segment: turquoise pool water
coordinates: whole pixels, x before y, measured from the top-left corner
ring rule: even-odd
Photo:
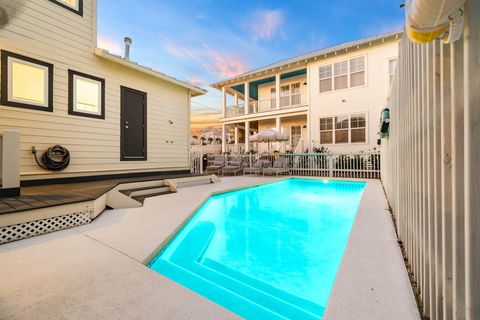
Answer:
[[[326,181],[293,178],[277,182],[213,196],[204,204],[187,224],[149,265],[154,270],[245,318],[262,320],[277,319],[321,319],[335,279],[365,185],[361,182]]]

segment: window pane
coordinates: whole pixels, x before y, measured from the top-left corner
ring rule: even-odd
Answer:
[[[336,130],[335,133],[335,142],[336,144],[341,143],[348,143],[348,130]]]
[[[11,94],[10,99],[18,102],[22,102],[39,105],[46,106],[47,102],[47,81],[48,77],[47,70],[45,67],[35,65],[30,63],[12,59],[10,68],[11,80]]]
[[[359,73],[354,73],[350,75],[350,87],[352,87],[361,86],[365,84],[365,72],[357,72]]]
[[[281,86],[281,87],[280,96],[281,94],[280,102],[280,106],[282,107],[290,105],[290,85],[283,85],[285,86]]]
[[[271,88],[271,93],[270,97],[271,95],[270,105],[272,109],[275,109],[276,107],[276,88]]]
[[[361,57],[354,59],[350,60],[350,72],[353,73],[354,73],[366,70],[365,69],[365,57]]]
[[[335,90],[344,89],[348,87],[348,78],[346,74],[345,76],[341,76],[335,77],[334,82],[334,86]]]
[[[332,131],[322,131],[324,132],[320,132],[320,143],[323,144],[332,144],[333,142],[333,136]]]
[[[335,118],[335,129],[348,129],[349,116],[338,116],[336,117]]]
[[[319,68],[320,79],[323,80],[321,79],[331,78],[332,76],[332,66],[330,65],[326,66],[323,66]]]
[[[78,0],[57,0],[57,1],[65,4],[66,5],[75,9],[78,9]]]
[[[292,126],[291,128],[291,132],[292,146],[296,147],[298,144],[301,138],[301,131],[302,127],[300,126]]]
[[[292,94],[291,99],[291,104],[293,105],[297,105],[301,103],[300,84],[301,83],[296,83],[291,85],[291,90]]]
[[[366,125],[365,115],[363,114],[357,114],[351,116],[351,128],[364,128]]]
[[[333,128],[333,122],[331,117],[327,117],[329,118],[321,118],[320,121],[320,130],[332,130]]]
[[[97,81],[79,77],[75,75],[75,98],[74,107],[75,111],[86,112],[88,113],[101,114],[100,102],[101,92],[101,83]]]
[[[335,63],[334,66],[334,74],[335,76],[346,75],[348,72],[348,65],[347,61],[341,61],[343,62]]]
[[[352,143],[365,142],[366,140],[365,132],[366,134],[366,132],[364,128],[360,128],[362,129],[352,129],[351,132],[351,141]]]
[[[331,78],[324,80],[320,80],[320,93],[330,91],[332,90],[332,79]]]

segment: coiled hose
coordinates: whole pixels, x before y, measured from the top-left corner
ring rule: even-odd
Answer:
[[[65,169],[69,166],[70,160],[70,154],[68,150],[64,147],[59,145],[55,145],[55,146],[48,148],[43,154],[41,158],[41,163],[37,157],[37,150],[32,146],[32,152],[35,158],[36,163],[42,168],[46,170],[53,171],[61,171]]]

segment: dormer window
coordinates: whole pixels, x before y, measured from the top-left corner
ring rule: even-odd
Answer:
[[[80,15],[83,16],[83,0],[49,0],[54,3],[55,3],[64,8]]]

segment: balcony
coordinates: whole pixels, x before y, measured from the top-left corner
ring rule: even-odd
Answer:
[[[287,95],[280,96],[280,109],[286,109],[300,107],[308,105],[307,92],[303,92],[301,93],[295,93]],[[260,114],[266,112],[273,111],[277,110],[275,97],[267,100],[252,101],[249,103],[248,114]],[[245,115],[245,103],[238,103],[240,104],[228,106],[226,109],[226,116],[227,118],[240,116]]]

